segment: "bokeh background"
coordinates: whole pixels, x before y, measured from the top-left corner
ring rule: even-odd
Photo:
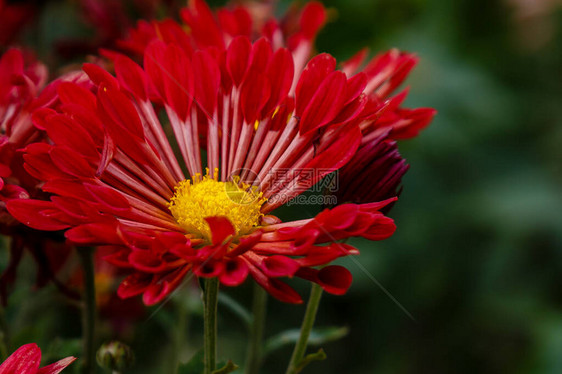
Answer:
[[[399,143],[401,152],[412,166],[403,181],[402,197],[390,213],[399,227],[393,238],[382,242],[352,241],[362,250],[359,258],[341,260],[354,274],[354,284],[345,296],[324,295],[316,326],[321,327],[316,340],[341,339],[310,347],[310,351],[323,347],[329,359],[311,364],[304,372],[329,374],[474,373],[562,373],[562,0],[323,0],[330,11],[330,21],[318,37],[317,51],[333,53],[340,61],[367,45],[373,53],[395,47],[418,53],[421,61],[407,81],[411,92],[406,102],[408,107],[431,106],[439,111],[432,125],[417,138]],[[132,316],[127,319],[110,318],[113,309],[102,311],[99,340],[118,338],[135,348],[137,363],[130,373],[172,373],[176,357],[186,361],[201,347],[201,307],[196,284],[189,284],[162,307],[146,309],[135,303],[113,303],[109,307]],[[51,285],[40,289],[34,286],[36,264],[27,254],[2,316],[11,349],[33,340],[43,348],[45,361],[80,352],[80,312],[75,302],[70,302]],[[63,65],[76,62],[98,45],[83,42],[99,35],[81,9],[80,1],[14,2],[39,7],[18,38],[18,43],[32,47],[56,71]],[[245,321],[251,298],[251,284],[226,291],[219,310],[220,356],[243,363],[247,336]],[[290,329],[298,329],[305,307],[288,305],[269,299],[266,334],[273,349],[265,358],[263,374],[283,373],[292,349]],[[282,213],[288,218],[314,214],[316,207],[299,207]],[[97,279],[100,287],[111,290],[110,277]],[[308,293],[308,284],[295,284],[303,296]],[[0,256],[2,269],[7,265],[7,249]],[[280,1],[280,15],[290,2]],[[72,278],[72,265],[67,265],[68,278]]]

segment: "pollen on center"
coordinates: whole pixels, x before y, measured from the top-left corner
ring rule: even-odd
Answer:
[[[197,174],[190,180],[184,180],[175,187],[175,193],[168,205],[171,212],[178,223],[186,232],[207,238],[211,237],[210,229],[204,218],[215,216],[223,216],[228,218],[233,225],[237,234],[245,234],[258,225],[261,215],[261,207],[266,200],[256,187],[250,186],[237,180],[226,182],[218,182],[218,169],[215,169],[212,177],[208,173],[204,176]]]

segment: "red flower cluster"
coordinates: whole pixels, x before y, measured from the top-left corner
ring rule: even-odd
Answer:
[[[32,343],[21,346],[0,365],[0,374],[58,374],[77,359],[73,357],[68,357],[42,368],[39,368],[41,357],[41,350],[36,344]]]
[[[29,250],[39,265],[37,285],[42,286],[49,281],[54,280],[54,274],[59,266],[64,263],[71,249],[63,243],[54,241],[47,234],[32,230],[20,224],[6,211],[6,202],[15,199],[26,199],[32,197],[46,200],[48,196],[37,187],[41,182],[25,171],[21,150],[28,144],[38,144],[46,141],[45,133],[32,123],[32,113],[39,108],[56,108],[59,103],[56,92],[57,87],[63,80],[83,85],[86,81],[86,76],[82,71],[71,72],[45,86],[47,79],[47,69],[43,64],[35,60],[31,54],[17,49],[9,49],[0,59],[0,232],[11,236],[10,250],[11,250],[10,262],[0,278],[0,299],[6,304],[8,286],[15,281],[16,270],[25,248]],[[62,284],[57,284],[63,288]]]
[[[143,56],[142,66],[122,54],[108,53],[114,63],[116,76],[93,64],[83,66],[95,87],[91,90],[66,81],[56,87],[61,106],[36,110],[35,125],[45,130],[52,142],[29,144],[24,154],[26,171],[43,182],[42,191],[53,195],[49,200],[14,200],[7,203],[10,213],[22,222],[38,230],[66,230],[66,238],[74,244],[109,246],[115,250],[106,260],[131,272],[117,291],[122,298],[142,294],[145,304],[156,304],[176,288],[189,271],[200,277],[218,277],[224,285],[236,286],[249,276],[281,301],[296,303],[303,301],[295,291],[278,278],[296,276],[317,283],[330,293],[344,294],[351,283],[351,274],[341,266],[314,267],[324,265],[339,257],[359,253],[354,247],[337,241],[355,236],[382,241],[396,230],[393,221],[379,212],[396,198],[373,203],[368,193],[360,197],[366,204],[346,204],[327,209],[315,217],[284,223],[269,213],[320,181],[326,174],[345,167],[349,175],[364,173],[362,162],[375,168],[380,157],[392,160],[380,175],[382,190],[393,191],[402,175],[400,157],[381,147],[388,135],[395,137],[413,136],[430,121],[434,111],[398,109],[405,93],[386,100],[386,96],[398,86],[415,63],[413,56],[392,51],[375,59],[359,72],[360,57],[345,63],[343,71],[336,69],[336,59],[325,53],[308,60],[315,36],[325,20],[325,9],[315,2],[306,6],[294,22],[279,23],[266,17],[261,31],[255,31],[247,8],[222,9],[215,16],[202,0],[194,0],[180,15],[191,31],[172,21],[141,23],[124,45]],[[317,170],[312,176],[304,170]],[[182,157],[175,157],[175,146]]]
[[[47,70],[44,65],[23,54],[20,50],[10,49],[0,59],[0,178],[0,198],[3,202],[11,198],[24,197],[29,197],[28,189],[34,189],[36,182],[30,179],[23,169],[23,162],[15,152],[26,144],[40,140],[39,130],[35,129],[31,121],[31,112],[40,105],[41,101],[37,99],[39,93],[47,81]],[[12,218],[3,213],[1,221],[5,222]]]

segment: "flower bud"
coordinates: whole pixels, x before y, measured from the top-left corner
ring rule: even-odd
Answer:
[[[119,371],[131,367],[134,361],[134,354],[131,348],[125,344],[118,341],[112,341],[102,345],[97,352],[96,358],[98,363],[102,368],[114,371]]]

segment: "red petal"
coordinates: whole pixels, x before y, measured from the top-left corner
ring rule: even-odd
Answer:
[[[63,218],[67,218],[52,202],[48,201],[34,200],[29,199],[27,200],[11,200],[6,203],[7,208],[10,214],[19,221],[28,226],[37,230],[54,231],[65,229],[71,226],[60,219]]]
[[[236,233],[235,229],[229,219],[223,216],[215,216],[213,217],[206,217],[205,220],[208,224],[212,235],[212,241],[213,245],[221,245],[228,238]]]
[[[362,138],[360,129],[356,126],[351,126],[326,149],[321,152],[307,164],[305,165],[304,169],[312,168],[323,171],[315,174],[314,183],[332,171],[337,170],[348,162],[358,149]]]
[[[372,240],[383,240],[393,235],[396,229],[396,226],[391,218],[381,216],[367,231],[361,234],[361,236],[367,239]]]
[[[298,304],[302,303],[302,299],[298,293],[292,288],[286,284],[277,279],[273,279],[268,277],[258,268],[253,265],[250,260],[246,260],[249,267],[250,272],[255,281],[268,292],[275,297],[281,301],[285,302]]]
[[[270,294],[279,300],[283,302],[291,303],[296,304],[301,304],[303,301],[299,294],[291,287],[285,283],[277,279],[269,279],[268,283],[265,287],[262,285]]]
[[[154,281],[152,285],[148,287],[143,296],[143,302],[147,305],[152,305],[157,303],[161,301],[173,291],[175,290],[180,283],[184,278],[185,274],[189,271],[190,267],[188,266],[183,266],[176,270],[168,273],[156,281]]]
[[[330,73],[323,81],[310,101],[306,106],[301,117],[300,126],[300,133],[305,134],[326,125],[333,120],[342,108],[345,100],[346,78],[344,73],[338,71]],[[297,106],[299,105],[297,99]]]
[[[281,48],[275,52],[267,71],[267,76],[269,79],[271,87],[271,93],[269,101],[266,106],[265,112],[268,112],[272,110],[276,107],[285,99],[289,92],[293,80],[294,72],[294,64],[291,52],[284,48]]]
[[[82,178],[89,178],[93,177],[95,171],[89,163],[85,161],[82,155],[75,151],[65,146],[53,146],[49,152],[53,164],[62,171],[72,176]]]
[[[76,360],[76,358],[74,357],[67,357],[52,364],[42,368],[37,371],[37,374],[57,374],[59,373],[68,366]]]
[[[352,282],[352,276],[350,272],[345,268],[341,266],[333,265],[322,268],[317,275],[318,283],[326,292],[337,295],[342,295],[346,293],[350,286]]]
[[[116,224],[96,223],[91,223],[78,226],[66,231],[65,236],[70,242],[81,245],[112,245],[110,244],[120,245],[124,244],[124,241],[120,231]]]
[[[252,30],[252,19],[250,14],[248,10],[243,6],[239,6],[232,11],[225,9],[219,9],[217,12],[221,27],[225,32],[233,36],[242,35],[250,37]]]
[[[144,139],[144,130],[137,111],[129,98],[118,89],[110,87],[102,86],[98,92],[98,105],[108,119],[112,123],[134,135],[137,138]],[[106,124],[106,128],[110,128],[114,127]]]
[[[248,38],[243,36],[238,36],[231,42],[228,48],[226,56],[226,66],[235,86],[239,86],[247,70],[250,53],[252,46]]]
[[[20,347],[5,360],[0,367],[0,374],[35,374],[39,368],[41,357],[41,352],[38,346],[34,343],[30,343]]]
[[[109,263],[118,267],[129,268],[131,268],[131,265],[128,260],[128,255],[130,251],[129,249],[122,249],[120,250],[110,254],[103,257],[103,259]]]
[[[168,283],[164,281],[165,282],[159,283],[155,283],[150,285],[143,294],[143,303],[148,306],[153,305],[161,301],[172,291]]]
[[[77,84],[68,82],[61,82],[57,88],[57,92],[62,103],[63,104],[73,104],[78,105],[87,109],[91,111],[95,111],[95,105],[96,101],[95,96],[91,91]]]
[[[364,48],[358,52],[349,59],[343,62],[342,65],[344,71],[349,75],[354,74],[361,65],[362,65],[366,58],[369,52],[368,48]]]
[[[211,278],[217,277],[221,275],[224,271],[226,266],[222,261],[214,261],[211,259],[207,259],[200,264],[193,266],[193,273],[200,277]]]
[[[273,255],[275,256],[266,257],[263,261],[261,268],[268,277],[292,277],[296,273],[300,266],[298,262],[288,257],[279,255]]]
[[[321,28],[324,26],[326,19],[326,10],[322,4],[315,1],[310,2],[304,7],[299,23],[304,37],[308,39],[313,39]]]
[[[143,272],[150,273],[158,273],[163,271],[166,267],[162,260],[157,256],[151,252],[147,250],[135,250],[130,252],[128,256],[128,260],[133,267],[138,270]]]
[[[102,84],[115,89],[118,89],[119,85],[115,77],[114,77],[104,69],[96,64],[87,63],[82,66],[84,71],[94,83],[96,86],[100,86]]]
[[[248,71],[251,72],[257,71],[261,73],[265,73],[267,67],[273,52],[271,47],[271,43],[267,39],[262,37],[253,44],[249,60],[249,64]]]
[[[249,235],[244,236],[240,238],[237,246],[228,253],[229,257],[237,256],[249,250],[256,244],[260,241],[263,232],[261,230],[257,230]]]
[[[250,74],[245,80],[241,88],[241,100],[242,110],[246,123],[254,125],[253,124],[258,118],[261,111],[269,99],[270,93],[270,85],[264,74],[258,72]]]
[[[186,120],[189,111],[192,103],[194,91],[194,83],[193,72],[190,61],[181,49],[174,45],[169,45],[165,51],[164,60],[159,62],[163,71],[162,75],[165,89],[165,97],[169,106],[176,112],[181,120]]]
[[[358,73],[352,77],[347,80],[346,91],[345,90],[346,98],[343,104],[348,104],[359,96],[364,90],[366,86],[367,82],[366,75],[363,73]]]
[[[325,52],[312,58],[308,63],[306,67],[303,71],[297,85],[296,92],[296,103],[295,112],[297,116],[302,117],[302,114],[320,85],[327,75],[334,71],[336,64],[335,58]]]
[[[103,186],[88,184],[84,184],[85,189],[89,192],[94,199],[102,205],[105,211],[110,212],[116,213],[130,210],[131,209],[130,205],[128,201],[122,194],[111,188]]]
[[[214,58],[206,51],[196,51],[193,56],[193,62],[192,60],[194,76],[198,78],[194,80],[197,102],[202,108],[208,116],[212,116],[217,102],[217,95],[220,83],[220,70],[218,65]]]
[[[130,157],[142,164],[146,164],[150,162],[146,159],[145,150],[146,146],[144,135],[144,131],[138,115],[130,100],[122,93],[116,90],[107,89],[99,89],[98,96],[101,116],[105,126],[112,140],[104,142],[104,155],[106,155],[106,145],[108,150],[107,157],[104,157],[105,162],[110,159],[113,146],[112,143],[116,144]]]
[[[117,78],[122,85],[124,87],[136,96],[141,101],[146,101],[148,96],[148,83],[146,74],[142,68],[130,59],[127,57],[120,55],[115,59],[115,71]]]
[[[44,125],[48,135],[55,144],[65,146],[86,157],[98,158],[99,154],[93,141],[88,132],[82,127],[80,123],[65,115],[58,114],[54,114],[46,118]]]
[[[224,43],[221,32],[210,8],[203,0],[190,0],[188,8],[182,9],[180,16],[189,26],[197,45],[201,48],[209,46],[216,46],[220,48],[224,48]]]
[[[238,258],[234,258],[234,259],[226,261],[225,265],[225,269],[219,278],[221,283],[227,286],[235,286],[239,285],[244,282],[248,275],[249,271],[248,267],[245,262]]]
[[[354,223],[356,215],[359,211],[359,207],[354,204],[345,204],[336,207],[332,209],[327,217],[326,222],[328,229],[336,229],[341,230],[345,229]]]
[[[123,280],[118,289],[117,293],[120,298],[127,298],[132,297],[138,295],[142,293],[148,288],[151,283],[153,278],[153,274],[134,273]]]
[[[337,295],[342,295],[346,293],[350,286],[352,281],[352,275],[346,268],[336,265],[331,265],[319,270],[311,268],[301,268],[296,275],[302,278],[319,284],[326,292]]]
[[[35,110],[32,115],[32,122],[35,127],[40,130],[45,130],[46,126],[46,121],[49,116],[57,113],[56,111],[50,108],[40,108],[36,110]]]

